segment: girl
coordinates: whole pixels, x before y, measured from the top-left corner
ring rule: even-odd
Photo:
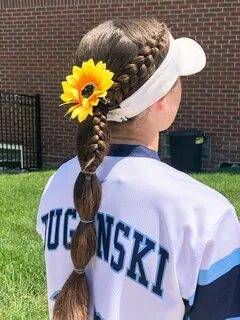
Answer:
[[[85,320],[89,319],[106,320],[184,320],[215,320],[240,319],[240,228],[234,208],[224,196],[160,161],[157,151],[159,131],[166,130],[172,123],[177,113],[181,97],[181,76],[195,74],[204,68],[206,61],[204,52],[198,43],[189,38],[174,39],[166,25],[153,19],[124,21],[107,21],[87,33],[81,41],[77,50],[73,73],[62,83],[64,92],[61,96],[64,105],[71,105],[66,114],[71,113],[71,118],[79,121],[79,129],[76,141],[76,156],[62,165],[48,181],[40,202],[36,228],[44,240],[50,320]]]

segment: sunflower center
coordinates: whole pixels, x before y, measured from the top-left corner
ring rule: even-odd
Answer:
[[[94,85],[90,84],[88,84],[88,86],[87,84],[81,92],[81,94],[84,98],[88,98],[93,94],[94,90]]]

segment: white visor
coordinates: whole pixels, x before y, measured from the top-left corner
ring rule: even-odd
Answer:
[[[167,55],[159,67],[147,81],[134,93],[120,103],[120,108],[108,112],[107,119],[110,121],[114,121],[119,122],[126,121],[142,112],[167,94],[174,84],[179,76],[185,76],[197,73],[205,67],[206,63],[206,56],[201,46],[193,39],[184,37],[175,40],[170,33],[170,46]]]

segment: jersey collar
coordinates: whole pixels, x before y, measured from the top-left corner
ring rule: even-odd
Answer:
[[[158,160],[160,160],[160,158],[159,154],[155,151],[142,145],[119,144],[118,144],[111,144],[109,148],[108,156],[119,157],[143,157],[150,158]]]

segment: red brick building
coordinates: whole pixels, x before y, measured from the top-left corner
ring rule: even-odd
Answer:
[[[201,43],[207,54],[207,65],[202,72],[189,78],[185,77],[183,81],[183,93],[181,107],[175,123],[174,129],[185,128],[197,128],[203,131],[210,139],[211,143],[210,158],[204,162],[204,167],[216,167],[222,162],[240,162],[240,27],[240,0],[164,0],[160,1],[126,0],[119,1],[115,0],[0,0],[0,37],[1,41],[0,52],[1,61],[0,66],[0,92],[14,92],[32,95],[41,94],[41,120],[43,166],[58,165],[74,155],[74,140],[77,122],[63,117],[65,111],[57,106],[61,102],[59,98],[62,91],[61,84],[67,74],[71,73],[73,55],[83,34],[96,25],[108,19],[123,18],[155,17],[164,20],[170,28],[174,37],[189,36]]]

